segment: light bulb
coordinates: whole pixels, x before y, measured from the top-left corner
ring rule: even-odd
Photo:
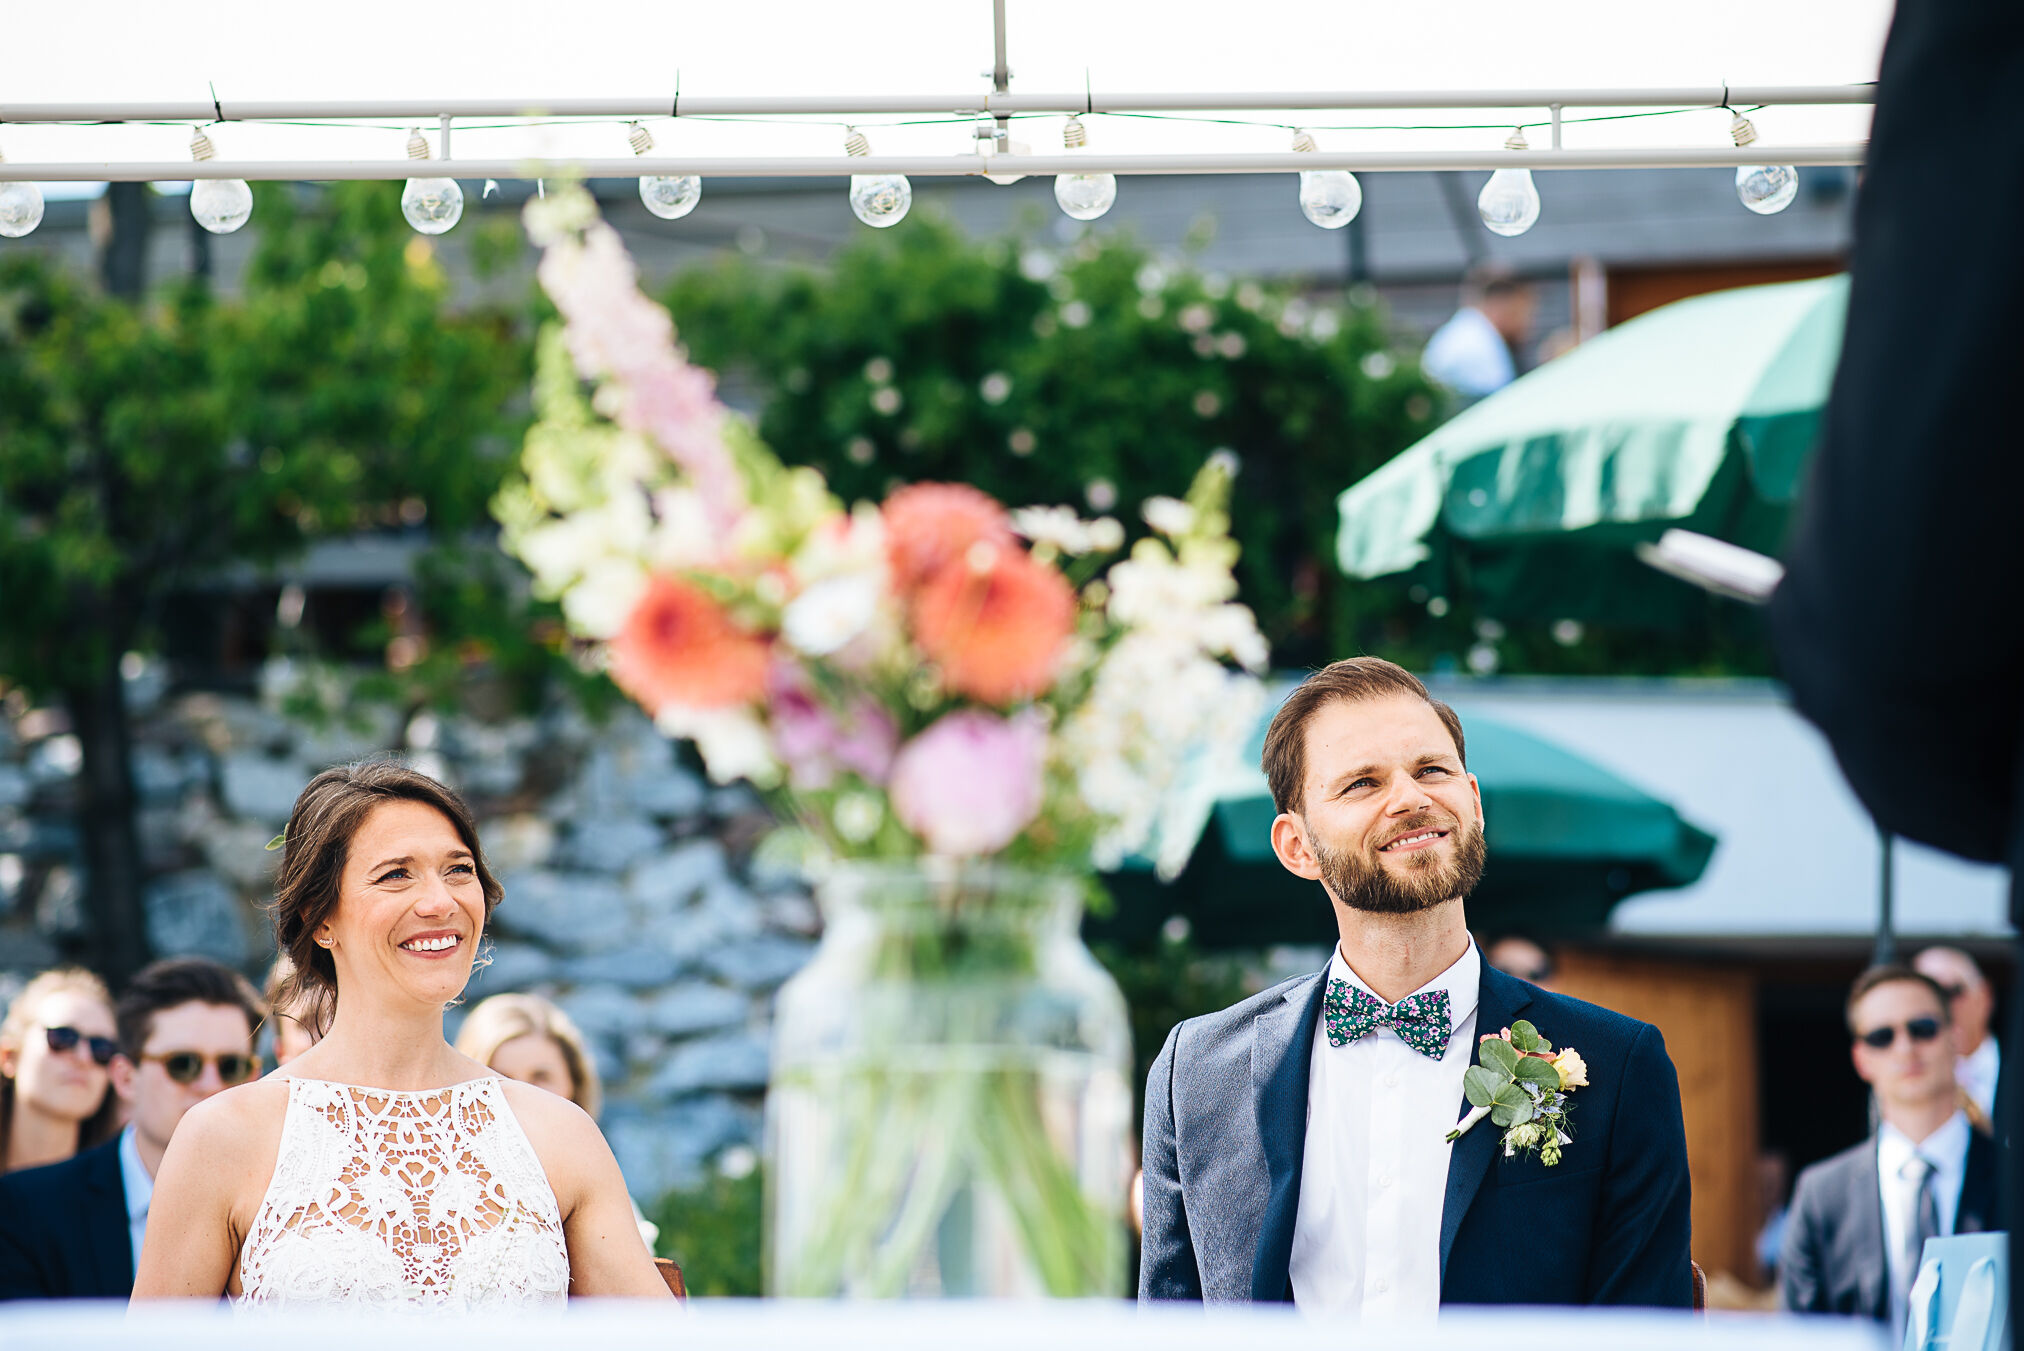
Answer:
[[[251,190],[245,180],[221,180],[200,179],[193,181],[189,204],[192,216],[201,227],[214,234],[230,233],[242,227],[250,217],[253,201]],[[194,161],[203,162],[215,158],[215,147],[204,130],[193,128],[190,150]]]
[[[44,198],[39,188],[34,182],[0,182],[0,237],[17,238],[29,234],[40,224],[44,214]]]
[[[428,235],[442,234],[458,224],[463,208],[463,193],[454,179],[438,177],[407,179],[401,198],[403,215],[417,232]],[[409,159],[424,160],[429,158],[428,144],[417,130],[410,130],[407,146]]]
[[[1479,213],[1487,228],[1502,236],[1517,236],[1529,230],[1540,217],[1541,202],[1529,170],[1520,168],[1496,170],[1479,195],[1478,204]],[[1515,130],[1505,143],[1508,150],[1523,151],[1529,148],[1522,130]]]
[[[1057,202],[1066,215],[1078,220],[1094,220],[1105,214],[1116,201],[1117,185],[1114,174],[1059,174],[1055,180],[1054,190]],[[1079,150],[1087,145],[1086,130],[1078,117],[1070,116],[1064,130],[1064,148],[1071,152]]]
[[[1734,180],[1739,199],[1746,208],[1758,214],[1768,215],[1783,211],[1795,199],[1798,187],[1798,175],[1795,167],[1788,165],[1739,166]],[[1751,146],[1758,138],[1754,126],[1746,117],[1735,115],[1730,130],[1737,147]]]
[[[1304,171],[1300,173],[1299,203],[1301,211],[1311,223],[1325,229],[1341,229],[1355,218],[1361,207],[1363,194],[1359,183],[1350,172],[1336,171]],[[1296,131],[1293,148],[1297,152],[1314,152],[1318,148],[1309,131]]]
[[[890,227],[904,218],[911,206],[911,184],[903,175],[853,175],[850,180],[849,203],[854,213],[864,224],[877,228]],[[864,157],[870,154],[869,140],[854,128],[847,130],[845,149],[851,157]]]
[[[639,179],[639,194],[643,204],[649,212],[659,218],[671,220],[680,218],[690,213],[701,199],[701,179],[695,175],[647,176]],[[629,129],[629,142],[636,155],[647,155],[655,144],[646,129],[634,122]]]

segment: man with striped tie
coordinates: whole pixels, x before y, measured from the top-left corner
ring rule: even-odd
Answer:
[[[1995,1229],[1998,1168],[1995,1143],[1969,1123],[1956,1082],[1948,1000],[1934,980],[1907,966],[1878,966],[1858,977],[1846,1006],[1855,1071],[1873,1090],[1880,1125],[1869,1139],[1803,1171],[1796,1184],[1780,1267],[1783,1302],[1796,1311],[1868,1316],[1902,1332],[1908,1295],[1926,1238]]]

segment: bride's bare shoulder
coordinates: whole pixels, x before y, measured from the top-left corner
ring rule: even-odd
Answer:
[[[567,1146],[580,1143],[586,1132],[597,1134],[597,1128],[592,1119],[570,1100],[547,1090],[502,1076],[494,1077],[514,1115],[539,1152],[548,1144]]]
[[[237,1150],[278,1136],[288,1106],[289,1080],[271,1075],[263,1079],[224,1090],[192,1106],[177,1125],[173,1139],[178,1144],[189,1138],[192,1147],[200,1146],[205,1150]]]

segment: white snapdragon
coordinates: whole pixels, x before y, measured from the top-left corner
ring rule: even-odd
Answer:
[[[575,630],[587,637],[602,641],[611,639],[621,631],[647,585],[648,575],[638,562],[617,558],[606,558],[595,561],[585,568],[580,578],[562,594],[562,605],[566,619]]]
[[[1011,514],[1014,531],[1037,545],[1049,545],[1064,556],[1079,556],[1087,553],[1112,551],[1122,546],[1124,533],[1118,522],[1108,516],[1085,522],[1072,508],[1064,506],[1032,506],[1014,510]]]
[[[782,632],[788,643],[807,656],[824,657],[834,654],[864,633],[876,617],[883,593],[882,578],[876,573],[860,572],[831,576],[815,582],[787,604],[782,616]]]
[[[772,751],[771,739],[757,712],[749,707],[698,709],[677,705],[665,705],[655,714],[655,727],[667,736],[694,740],[711,781],[724,785],[743,779],[764,790],[779,784],[782,770]]]
[[[1141,508],[1143,518],[1151,528],[1170,537],[1184,536],[1194,529],[1196,522],[1196,511],[1185,501],[1167,496],[1154,496],[1145,500]]]

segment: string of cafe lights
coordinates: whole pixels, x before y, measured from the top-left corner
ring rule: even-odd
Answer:
[[[1062,212],[1082,222],[1101,218],[1117,201],[1119,173],[1293,172],[1302,216],[1322,229],[1341,229],[1357,217],[1364,195],[1354,171],[1488,167],[1493,170],[1477,201],[1486,229],[1511,237],[1534,226],[1543,210],[1533,168],[1733,165],[1740,204],[1759,215],[1781,212],[1796,198],[1800,165],[1859,163],[1862,145],[1793,148],[1778,156],[1748,153],[1759,138],[1751,119],[1731,105],[1868,103],[1873,85],[1721,92],[1705,98],[1674,97],[1703,91],[1523,91],[1506,94],[1411,95],[1007,96],[1002,90],[982,100],[874,99],[856,101],[870,115],[948,110],[888,126],[973,125],[974,154],[949,157],[876,157],[860,124],[821,122],[842,129],[844,159],[657,160],[648,120],[777,122],[793,112],[851,112],[842,102],[800,99],[641,100],[615,123],[606,99],[588,116],[519,117],[507,123],[465,124],[465,130],[597,124],[621,128],[635,163],[608,160],[540,165],[524,161],[450,161],[449,140],[458,117],[513,117],[510,107],[465,107],[437,115],[440,159],[419,126],[406,127],[406,166],[344,160],[221,165],[210,131],[228,122],[359,128],[361,116],[419,112],[418,105],[209,105],[210,117],[190,117],[190,105],[108,109],[0,106],[0,123],[191,125],[191,165],[9,165],[0,156],[0,237],[24,237],[40,224],[45,204],[36,180],[190,179],[192,216],[203,228],[219,235],[240,229],[252,215],[251,179],[405,178],[401,208],[410,225],[423,234],[444,234],[462,219],[464,190],[447,172],[412,176],[416,160],[484,179],[549,176],[636,177],[643,207],[664,221],[686,217],[701,200],[704,176],[849,176],[849,208],[867,226],[886,228],[905,218],[912,201],[911,175],[975,175],[1003,185],[1050,173]],[[1298,125],[1179,112],[1185,109],[1265,107],[1323,110],[1395,108],[1547,108],[1550,121],[1514,123],[1499,157],[1469,152],[1322,152],[1314,131],[1472,131],[1499,124]],[[1099,155],[1092,151],[1086,118],[1107,116],[1256,127],[1292,133],[1290,154]],[[1732,151],[1701,147],[1615,151],[1563,149],[1560,129],[1570,124],[1705,113],[1729,111]],[[1009,134],[1013,121],[1066,114],[1061,155],[1039,156]],[[1658,102],[1680,105],[1580,118],[1562,117],[1565,106],[1622,106]],[[1534,151],[1525,132],[1550,126],[1551,150]],[[1788,157],[1790,164],[1746,162]]]

